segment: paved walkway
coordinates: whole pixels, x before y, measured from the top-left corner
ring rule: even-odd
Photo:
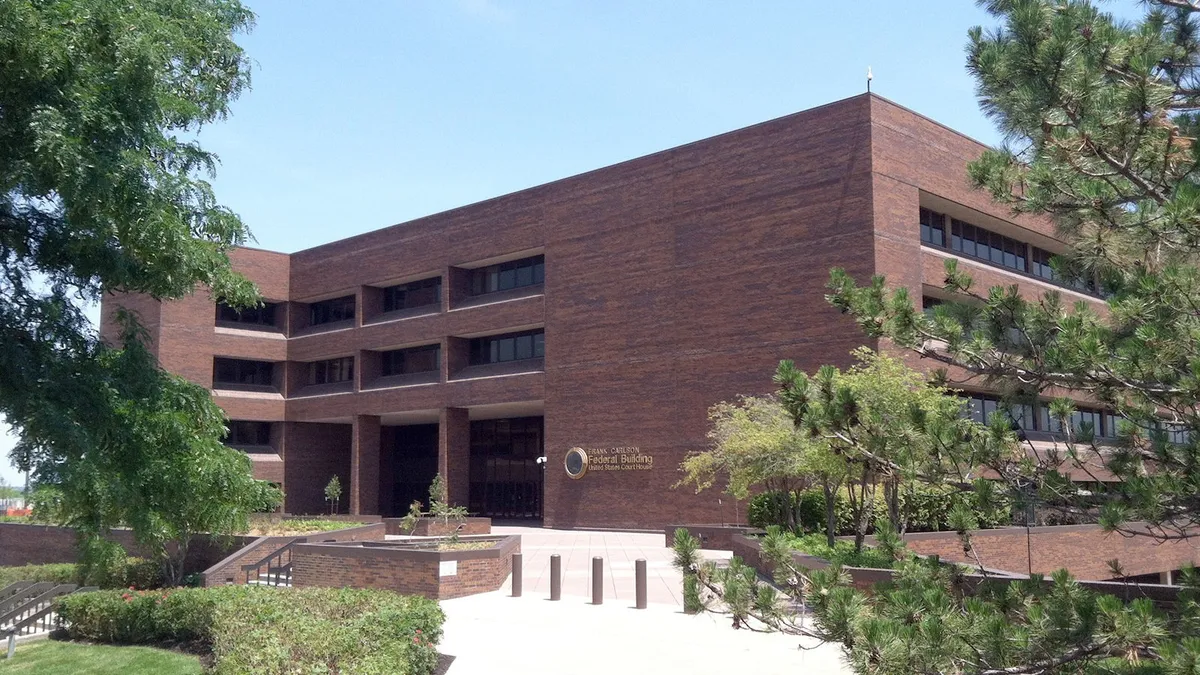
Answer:
[[[447,675],[497,675],[653,673],[685,672],[694,675],[752,672],[764,675],[802,672],[817,675],[850,673],[843,665],[839,646],[807,644],[814,649],[800,649],[800,638],[732,629],[727,618],[713,615],[688,616],[681,612],[681,576],[670,566],[671,552],[661,534],[545,530],[540,528],[495,527],[495,534],[521,534],[525,568],[523,598],[511,598],[511,580],[499,591],[441,602],[448,619],[439,651],[456,657]],[[634,610],[633,562],[638,558],[647,559],[649,609]],[[593,555],[605,557],[605,597],[602,606],[590,604],[590,568]],[[561,554],[564,578],[562,601],[549,602],[549,555]],[[727,552],[705,551],[706,557],[727,558]]]

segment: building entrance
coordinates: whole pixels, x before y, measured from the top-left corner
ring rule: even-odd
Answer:
[[[471,426],[469,509],[472,513],[494,518],[537,519],[542,518],[543,486],[543,468],[536,460],[543,455],[543,417],[524,417],[520,418],[472,421]]]
[[[383,427],[384,448],[391,449],[383,453],[380,477],[386,477],[381,485],[381,512],[386,516],[398,517],[407,514],[412,501],[419,501],[428,509],[428,490],[438,470],[438,436],[439,428],[437,424],[427,424],[390,427]]]

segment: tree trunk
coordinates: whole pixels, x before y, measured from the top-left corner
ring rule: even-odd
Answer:
[[[893,526],[899,530],[901,526],[900,522],[901,518],[900,513],[900,490],[899,479],[892,477],[885,485],[885,497],[888,507],[888,516],[891,521]]]
[[[826,520],[825,527],[827,538],[827,544],[831,549],[836,543],[835,536],[837,523],[836,520],[836,493],[831,481],[823,479],[822,484],[825,500],[825,514]]]
[[[855,533],[855,552],[861,552],[869,524],[869,507],[874,502],[869,493],[869,486],[870,470],[869,466],[864,466],[859,485],[859,493],[855,501],[853,512],[856,520]],[[855,492],[852,486],[850,492]]]
[[[165,568],[165,585],[169,587],[182,586],[184,566],[191,536],[185,534],[177,543],[172,553],[168,544]]]

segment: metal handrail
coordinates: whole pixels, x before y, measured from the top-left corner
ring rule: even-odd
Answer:
[[[267,571],[267,580],[270,585],[280,586],[280,576],[286,572],[287,584],[290,584],[291,574],[291,551],[296,544],[307,542],[307,537],[297,537],[291,541],[257,562],[240,566],[245,574],[245,583],[249,584],[251,580],[251,572],[255,572],[255,578],[258,579],[262,576],[259,572],[265,564]],[[272,567],[276,570],[274,581],[270,577]],[[286,553],[288,559],[286,565],[283,561],[283,557]],[[272,566],[271,561],[277,561],[276,565]]]
[[[16,581],[0,590],[0,599],[5,599],[12,596],[31,585],[34,582],[26,581]]]
[[[7,650],[6,659],[10,659],[14,656],[16,636],[33,626],[40,620],[44,623],[44,628],[49,629],[49,622],[44,620],[54,611],[54,599],[73,593],[94,591],[99,590],[97,586],[76,587],[72,584],[58,586],[12,611],[9,615],[18,616],[40,605],[45,605],[15,622],[4,629],[7,639]],[[4,619],[0,619],[0,624],[4,623]],[[55,616],[56,623],[59,618]]]
[[[14,621],[17,617],[22,615],[34,606],[50,600],[61,595],[65,595],[75,590],[77,586],[73,584],[62,584],[54,587],[18,606],[4,614],[0,614],[0,627]]]
[[[55,584],[48,582],[38,582],[26,586],[8,598],[0,601],[0,613],[6,612],[17,606],[25,603],[28,599],[53,588]]]

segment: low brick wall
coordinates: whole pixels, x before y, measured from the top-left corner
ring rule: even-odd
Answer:
[[[1117,559],[1127,576],[1134,576],[1180,569],[1189,563],[1200,562],[1200,538],[1160,542],[1148,535],[1129,536],[1118,533],[1105,533],[1099,525],[1072,525],[1028,528],[1013,527],[972,532],[972,545],[985,567],[1023,574],[1029,572],[1048,574],[1059,569],[1068,569],[1076,578],[1090,580],[1105,580],[1114,578],[1107,561]],[[974,565],[977,561],[963,552],[960,539],[955,532],[914,533],[904,536],[908,549],[920,555],[937,555],[943,560]],[[1144,526],[1131,525],[1141,531],[1146,531]]]
[[[421,595],[433,599],[450,599],[499,589],[512,572],[512,554],[520,552],[520,535],[494,538],[496,545],[488,550],[444,551],[407,548],[400,542],[355,545],[321,544],[298,544],[292,551],[292,582],[295,587],[314,586],[388,589],[403,594]]]
[[[670,525],[664,528],[665,543],[666,547],[672,547],[676,529],[685,529],[694,537],[700,540],[702,549],[729,551],[733,551],[733,536],[738,535],[758,535],[765,534],[764,530],[743,525],[721,524],[693,524],[689,525]]]
[[[383,521],[387,528],[387,535],[438,536],[449,536],[457,530],[459,523],[454,521],[448,523],[436,518],[423,518],[418,521],[414,530],[410,532],[401,527],[402,518],[384,518]],[[468,517],[462,523],[464,529],[458,530],[459,536],[474,536],[491,534],[491,519],[484,517]]]
[[[253,564],[278,551],[293,541],[306,542],[314,541],[333,542],[383,541],[385,537],[385,528],[383,523],[374,523],[360,526],[326,532],[314,533],[303,537],[287,536],[270,536],[250,538],[249,543],[208,567],[202,574],[202,583],[205,587],[232,584],[241,584],[246,582],[246,574],[242,569],[242,565]],[[258,577],[252,572],[251,579]]]
[[[1158,607],[1169,608],[1176,603],[1181,587],[1156,584],[1140,584],[1111,581],[1080,580],[1078,584],[1092,591],[1116,596],[1127,602],[1139,598],[1150,598]],[[768,579],[773,576],[773,566],[762,558],[759,542],[753,538],[735,535],[733,553]],[[892,570],[845,566],[841,568],[851,576],[851,585],[859,590],[871,592],[877,584],[890,581],[894,575]],[[1022,579],[1029,579],[1027,575],[989,569],[988,575],[973,573],[961,575],[961,589],[967,593],[973,593],[984,582],[1010,583]],[[794,564],[807,569],[826,569],[829,565],[828,561],[795,551],[793,558]],[[1046,578],[1044,584],[1054,583]]]
[[[77,536],[75,529],[54,526],[17,523],[0,523],[0,566],[13,566],[31,564],[74,563],[78,561]],[[195,535],[190,543],[184,565],[186,573],[198,572],[205,569],[254,539],[250,537],[213,538],[208,535]],[[130,555],[146,557],[148,553],[135,543],[132,531],[123,529],[112,531],[108,539],[123,546]]]

